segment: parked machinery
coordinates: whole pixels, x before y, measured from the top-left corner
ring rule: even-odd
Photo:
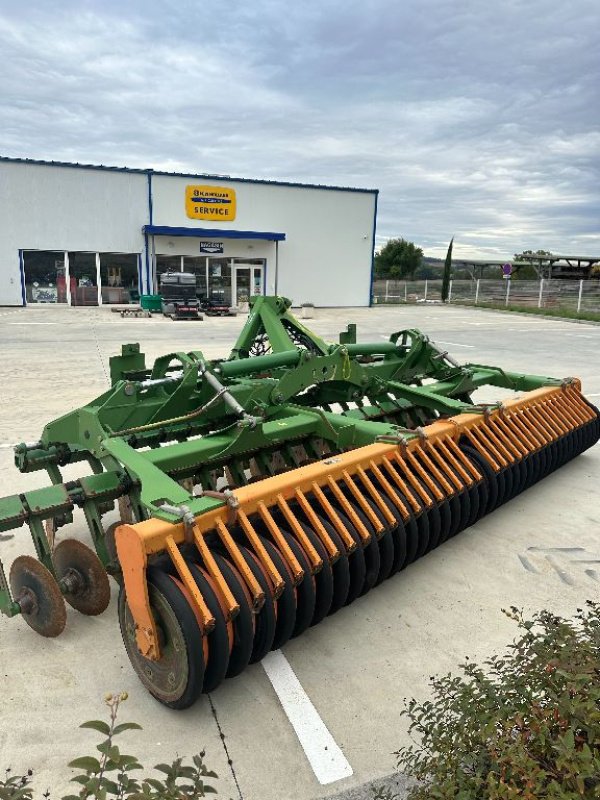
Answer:
[[[9,616],[19,615],[42,636],[58,636],[66,623],[65,600],[83,614],[99,614],[107,607],[110,595],[107,573],[119,582],[118,616],[127,654],[142,683],[162,704],[181,709],[286,642],[358,598],[594,444],[600,436],[600,413],[582,396],[579,380],[532,376],[476,364],[460,365],[418,330],[404,330],[373,344],[357,344],[353,325],[332,345],[309,331],[289,313],[289,300],[258,296],[230,357],[209,361],[200,351],[168,353],[148,368],[137,344],[127,344],[111,362],[112,387],[87,405],[46,425],[39,442],[16,446],[15,462],[23,473],[46,469],[53,485],[0,500],[0,532],[29,524],[37,557],[19,555],[10,568],[10,590],[0,564],[0,610]],[[95,550],[62,534],[77,507],[83,510]],[[488,405],[474,403],[470,395],[485,384],[516,392],[508,401]],[[92,474],[64,483],[61,466],[86,461]],[[120,520],[106,527],[105,518],[117,502]]]
[[[196,296],[196,277],[194,273],[176,272],[167,272],[160,275],[159,282],[160,295],[162,299],[162,313],[174,320],[182,320],[187,319],[200,320],[204,319],[200,313],[200,303]]]

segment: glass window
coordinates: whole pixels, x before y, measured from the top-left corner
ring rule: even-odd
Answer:
[[[96,254],[84,252],[69,252],[69,269],[71,289],[71,303],[74,306],[93,305],[98,305],[97,275],[96,266]]]
[[[218,301],[228,305],[232,305],[231,286],[231,271],[230,260],[225,258],[208,258],[208,299]]]
[[[139,302],[138,254],[100,253],[100,268],[102,303],[107,304],[123,304]]]
[[[23,251],[23,261],[25,277],[26,297],[26,303],[67,303],[65,271],[64,253],[57,251]]]

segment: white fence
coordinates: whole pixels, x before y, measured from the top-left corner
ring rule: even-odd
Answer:
[[[600,280],[571,281],[558,279],[542,279],[538,281],[514,280],[497,280],[479,279],[477,280],[451,280],[449,290],[449,302],[478,305],[492,304],[496,305],[529,307],[584,312],[600,313]],[[375,303],[404,303],[441,302],[442,280],[409,281],[376,280],[373,286]]]

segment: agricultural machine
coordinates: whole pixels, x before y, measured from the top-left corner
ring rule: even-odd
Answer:
[[[600,414],[582,395],[579,381],[518,374],[479,364],[460,365],[418,330],[403,330],[376,344],[357,343],[353,325],[332,345],[308,330],[290,314],[288,299],[258,296],[230,357],[209,361],[200,351],[167,353],[148,368],[137,344],[127,344],[111,362],[112,387],[94,401],[46,425],[39,441],[15,447],[15,463],[22,473],[47,470],[52,486],[0,499],[0,533],[28,524],[37,556],[22,555],[13,560],[8,581],[0,564],[0,610],[9,617],[20,615],[38,633],[50,637],[60,634],[66,623],[65,601],[83,614],[98,615],[109,605],[111,575],[119,585],[118,615],[126,652],[141,681],[155,698],[173,708],[184,708],[228,678],[363,595],[593,445],[600,437]],[[84,513],[93,547],[62,535],[78,508]],[[476,403],[471,395],[485,385],[512,391],[511,399],[493,404]],[[85,461],[89,475],[65,482],[61,467]]]
[[[200,304],[196,296],[196,277],[194,273],[174,272],[167,272],[160,275],[159,283],[162,313],[174,320],[202,320],[203,318],[200,312]]]

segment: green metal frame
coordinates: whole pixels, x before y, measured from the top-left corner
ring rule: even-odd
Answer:
[[[201,351],[172,353],[159,357],[149,369],[138,344],[126,344],[110,363],[112,387],[88,404],[47,424],[38,443],[15,447],[15,464],[22,473],[47,470],[52,486],[0,499],[0,533],[28,524],[39,560],[53,573],[52,555],[42,523],[51,518],[57,528],[72,521],[74,508],[83,508],[97,553],[109,572],[118,572],[118,565],[110,562],[102,519],[121,495],[133,496],[138,520],[152,516],[172,522],[182,517],[181,506],[196,516],[225,503],[225,498],[192,495],[182,484],[185,478],[200,478],[203,485],[210,485],[212,471],[228,468],[243,482],[243,466],[251,457],[265,462],[265,453],[283,451],[293,469],[292,445],[299,443],[316,456],[315,441],[325,442],[332,452],[387,439],[416,437],[415,428],[438,418],[467,411],[483,413],[486,409],[471,402],[470,395],[485,384],[520,391],[561,384],[559,379],[509,372],[479,364],[459,365],[418,330],[398,331],[386,342],[357,344],[355,326],[349,325],[337,344],[328,343],[308,330],[289,311],[291,301],[280,297],[255,297],[249,317],[228,359],[207,361]],[[0,612],[12,616],[20,610],[12,600],[0,561]],[[60,467],[82,461],[87,462],[92,474],[77,481],[64,482]]]

